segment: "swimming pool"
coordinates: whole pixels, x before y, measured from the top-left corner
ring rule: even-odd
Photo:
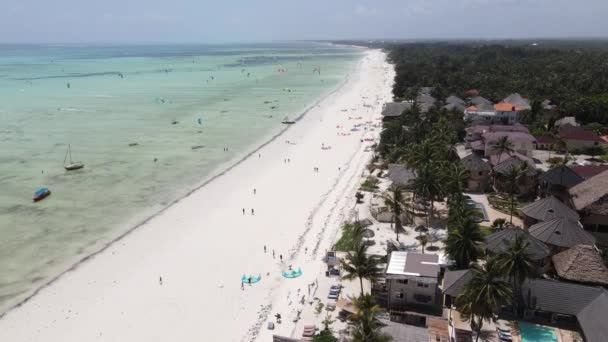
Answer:
[[[522,342],[557,342],[558,340],[556,334],[555,329],[547,327],[523,322],[519,322],[519,326]]]

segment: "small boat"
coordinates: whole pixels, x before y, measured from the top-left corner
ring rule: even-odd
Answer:
[[[36,202],[37,202],[47,197],[51,194],[51,192],[48,188],[44,187],[45,188],[41,188],[37,191],[35,193],[33,197],[33,201]]]
[[[205,147],[205,145],[197,145],[195,146],[191,146],[192,151],[193,150],[200,149]]]
[[[295,124],[295,121],[291,120],[290,121],[288,117],[285,117],[282,122],[282,124]]]
[[[80,169],[84,167],[83,163],[79,161],[77,162],[73,162],[72,159],[71,152],[71,148],[69,144],[68,146],[68,151],[67,149],[66,155],[64,159],[64,168],[68,171],[70,171]],[[69,163],[65,164],[68,158],[69,155]]]

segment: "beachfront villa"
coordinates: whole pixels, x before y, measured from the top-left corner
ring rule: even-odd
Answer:
[[[464,157],[460,161],[465,170],[469,171],[469,177],[466,184],[466,188],[468,191],[481,192],[485,191],[488,187],[490,183],[490,175],[491,169],[490,165],[477,154],[473,153],[469,155]]]
[[[382,115],[384,121],[389,121],[398,119],[404,111],[409,110],[413,105],[413,101],[405,101],[403,102],[395,102],[385,103],[382,109],[381,115]]]
[[[572,208],[579,212],[581,218],[581,222],[587,231],[592,232],[594,236],[598,238],[598,244],[604,246],[608,244],[608,170],[585,180],[569,189],[570,198],[570,204]]]
[[[520,210],[524,216],[523,223],[524,221],[524,228],[528,228],[536,223],[548,221],[558,218],[568,218],[575,221],[579,221],[579,215],[567,205],[554,196],[548,196],[527,205]]]
[[[437,306],[436,292],[440,270],[439,256],[435,254],[425,254],[414,252],[393,251],[390,255],[390,258],[385,271],[385,276],[388,293],[388,310],[403,310],[410,304],[416,305]]]
[[[525,230],[518,227],[510,227],[494,233],[486,237],[485,240],[486,253],[489,255],[497,255],[508,251],[509,246],[518,238],[523,239],[526,244],[525,251],[534,263],[538,274],[544,273],[550,263],[550,258],[551,250],[546,244],[534,237]]]
[[[523,321],[512,321],[513,326],[517,326],[521,337],[525,341],[543,341],[534,338],[531,329],[542,330],[543,336],[553,336],[553,341],[558,341],[559,330],[563,329],[580,331],[587,342],[603,342],[608,334],[608,326],[605,322],[605,316],[608,311],[608,291],[604,288],[554,280],[533,278],[525,281],[522,287],[524,310]],[[472,334],[469,323],[463,320],[455,309],[454,299],[461,293],[465,286],[472,279],[472,270],[447,271],[444,276],[442,290],[444,297],[444,305],[449,309],[451,335],[455,341],[471,341]],[[504,307],[496,324],[498,326],[503,316],[511,321],[513,316],[511,307]],[[531,321],[537,324],[529,324],[524,321]],[[494,325],[491,322],[483,325]]]

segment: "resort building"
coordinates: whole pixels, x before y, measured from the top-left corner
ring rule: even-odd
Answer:
[[[603,145],[603,141],[596,132],[579,127],[567,124],[560,127],[559,132],[559,137],[564,141],[566,145],[569,150],[574,149],[585,149],[593,147],[598,147]]]
[[[511,104],[515,107],[517,107],[517,110],[530,110],[531,108],[529,101],[527,98],[523,98],[520,94],[516,93],[513,93],[502,100],[502,103],[507,103]]]
[[[462,112],[466,109],[466,105],[464,100],[456,96],[452,95],[448,97],[447,97],[445,101],[446,104],[442,107],[445,109],[449,111],[455,110],[456,111]]]
[[[425,254],[414,252],[392,251],[385,273],[386,282],[388,293],[388,309],[391,310],[395,309],[400,310],[407,308],[410,304],[417,305],[438,306],[436,295],[439,273],[440,273],[439,256],[435,254]]]
[[[535,149],[538,150],[547,150],[554,151],[558,149],[559,147],[558,140],[551,136],[535,136],[536,143],[535,144]]]
[[[391,181],[391,184],[395,186],[401,186],[410,187],[416,176],[414,171],[403,164],[388,164],[388,177]]]
[[[608,171],[608,165],[575,165],[577,166],[572,166],[571,169],[578,175],[584,179],[589,179],[605,171]]]
[[[561,165],[551,169],[544,173],[539,178],[539,189],[542,196],[554,195],[559,197],[562,201],[567,201],[568,197],[568,189],[569,189],[585,180],[581,177],[569,167],[565,165]]]
[[[403,102],[397,102],[385,103],[382,110],[381,115],[383,116],[383,120],[386,121],[394,120],[400,117],[403,112],[410,109],[413,105],[413,102],[407,101]]]
[[[490,255],[497,255],[507,251],[510,245],[518,238],[522,239],[526,244],[526,252],[534,262],[538,273],[542,275],[550,264],[550,249],[541,241],[532,236],[529,232],[518,227],[514,227],[512,228],[507,228],[489,235],[485,239],[486,252]]]
[[[529,229],[530,234],[550,247],[553,254],[566,250],[580,244],[594,246],[596,241],[594,237],[588,232],[583,229],[579,222],[568,218],[557,218],[552,220],[541,222],[531,226]]]
[[[525,163],[527,167],[526,172],[520,178],[517,185],[517,194],[523,195],[526,194],[535,194],[537,187],[537,183],[538,171],[535,167],[534,161],[531,158],[516,152],[509,154],[510,153],[495,154],[490,156],[490,162],[496,175],[494,185],[495,189],[502,192],[509,192],[509,184],[508,175],[513,169],[523,168]]]
[[[593,233],[594,236],[598,238],[599,245],[604,246],[608,245],[608,171],[603,172],[586,180],[569,189],[571,207],[580,213],[582,223],[585,228]]]
[[[557,218],[567,218],[574,221],[579,221],[579,216],[576,211],[575,211],[557,198],[553,196],[548,196],[527,205],[520,210],[524,215],[523,223],[525,229],[537,223],[553,220]]]
[[[599,251],[595,247],[587,245],[576,245],[571,248],[555,255],[552,258],[554,269],[559,278],[563,280],[594,285],[598,285],[608,287],[608,269],[603,261]]]
[[[528,133],[522,132],[489,132],[483,134],[484,148],[484,155],[489,156],[498,152],[493,149],[495,143],[502,138],[506,137],[512,145],[513,150],[518,153],[527,156],[532,156],[532,152],[536,144],[536,141],[534,137]]]
[[[591,286],[561,281],[534,278],[525,281],[522,286],[524,310],[524,320],[530,320],[538,324],[548,324],[558,328],[563,327],[569,329],[580,330],[586,342],[604,342],[608,333],[608,326],[605,322],[608,309],[608,291],[600,287]],[[457,271],[447,271],[444,276],[444,284],[442,291],[446,300],[446,308],[454,307],[454,300],[462,291],[472,277],[472,270],[459,270]],[[463,341],[470,341],[470,331],[458,316],[456,310],[451,310],[452,329],[456,329],[455,340],[460,336],[464,337]],[[555,327],[537,326],[538,329],[543,329],[544,334],[553,335],[557,341]],[[525,329],[526,323],[519,321],[521,338],[525,341],[529,337]],[[502,312],[510,317],[513,313],[511,308],[505,307]]]
[[[460,161],[462,165],[469,173],[469,177],[465,188],[469,191],[482,192],[486,190],[490,184],[490,174],[491,168],[489,164],[478,155],[475,153],[473,153],[461,159]]]

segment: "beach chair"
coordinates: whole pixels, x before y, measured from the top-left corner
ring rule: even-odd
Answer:
[[[503,329],[497,328],[497,333],[500,340],[508,342],[513,340],[511,333],[508,331]]]
[[[304,327],[304,331],[302,335],[304,337],[308,337],[312,338],[315,335],[316,327],[315,325],[305,325]]]

